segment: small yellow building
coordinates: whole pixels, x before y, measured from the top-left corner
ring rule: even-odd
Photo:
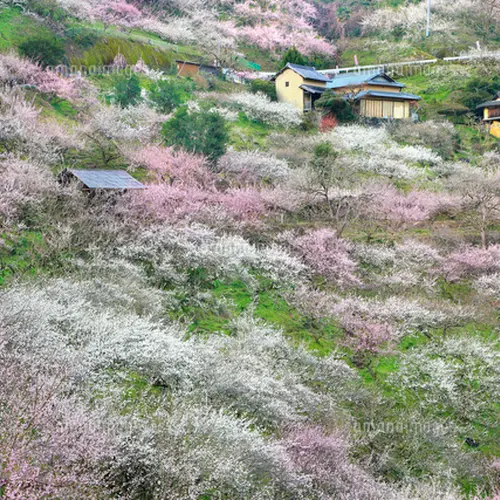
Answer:
[[[483,120],[488,126],[490,133],[494,136],[500,139],[500,91],[493,100],[488,102],[484,103],[477,107],[478,110],[482,110],[483,114]]]
[[[287,102],[304,112],[314,109],[314,103],[326,90],[330,90],[352,102],[355,110],[360,116],[367,117],[393,119],[409,119],[414,104],[421,99],[418,95],[401,92],[405,85],[394,80],[382,71],[368,72],[359,72],[336,75],[331,78],[317,71],[313,67],[301,66],[288,63],[274,78],[278,100],[282,102]]]
[[[328,77],[316,71],[314,67],[304,66],[288,63],[283,69],[274,76],[273,81],[275,82],[278,101],[290,103],[298,109],[303,112],[312,110],[314,102],[326,89],[326,84],[331,81]]]

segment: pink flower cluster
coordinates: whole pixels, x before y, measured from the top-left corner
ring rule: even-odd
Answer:
[[[215,176],[208,170],[208,166],[204,157],[200,155],[194,155],[181,150],[176,151],[172,148],[153,145],[149,145],[141,149],[132,151],[127,155],[134,165],[145,167],[148,171],[154,175],[156,182],[179,186],[185,186],[196,187],[206,189],[213,189],[215,182]]]
[[[111,2],[100,2],[98,6],[92,11],[92,15],[99,19],[106,25],[115,25],[115,24],[131,28],[141,19],[142,15],[141,11],[135,6],[123,0],[118,0]]]
[[[357,351],[360,351],[375,354],[380,352],[383,345],[391,341],[393,337],[393,332],[389,324],[385,323],[379,323],[371,321],[366,321],[358,317],[345,315],[341,322],[342,326],[347,334],[346,344],[352,347]]]
[[[66,99],[75,99],[79,94],[79,89],[78,82],[74,79],[61,76],[54,71],[42,68],[38,65],[26,59],[18,57],[13,54],[0,54],[0,83],[11,86],[18,85],[27,85],[36,87],[40,91],[46,93],[51,93]]]
[[[316,34],[313,24],[318,19],[318,12],[313,4],[305,0],[286,0],[266,2],[260,2],[253,0],[248,0],[234,6],[234,12],[238,20],[237,24],[231,21],[220,24],[228,36],[245,40],[249,43],[256,45],[262,49],[275,52],[277,48],[282,50],[294,46],[305,55],[318,54],[333,56],[335,52],[335,47]]]
[[[319,426],[313,426],[301,427],[297,426],[285,433],[283,443],[291,462],[291,466],[307,477],[313,490],[318,493],[313,497],[322,498],[370,498],[374,499],[383,498],[390,498],[387,491],[384,497],[383,487],[358,466],[351,463],[349,456],[349,442],[346,436],[337,430],[329,433]]]
[[[443,267],[443,271],[448,280],[454,281],[469,276],[476,276],[479,274],[500,272],[500,245],[493,245],[486,249],[471,247],[465,247],[451,254]]]
[[[345,241],[338,237],[336,232],[325,228],[306,233],[305,235],[298,237],[292,233],[286,234],[285,237],[287,241],[302,257],[304,261],[314,272],[323,276],[328,280],[342,286],[354,285],[360,282],[355,275],[357,268],[357,264],[350,258],[348,245]]]
[[[406,226],[412,226],[429,219],[437,214],[441,211],[448,210],[456,203],[453,198],[439,194],[425,191],[412,191],[405,195],[393,186],[385,186],[381,189],[377,188],[373,198],[373,202],[365,209],[373,215],[376,219],[385,221],[399,228]]]
[[[149,146],[140,150],[129,153],[129,157],[135,165],[145,167],[154,177],[155,182],[149,185],[146,191],[134,194],[130,199],[132,210],[142,217],[175,222],[188,222],[195,221],[209,223],[226,222],[247,223],[256,224],[262,216],[267,214],[267,203],[259,190],[248,187],[229,189],[225,191],[218,190],[216,184],[217,178],[210,170],[204,157],[173,149],[156,146]]]

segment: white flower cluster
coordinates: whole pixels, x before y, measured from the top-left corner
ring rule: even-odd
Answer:
[[[116,311],[131,312],[152,317],[160,317],[164,312],[165,303],[167,299],[164,292],[156,288],[152,288],[144,269],[125,259],[116,258],[112,259],[105,258],[100,252],[94,251],[91,259],[74,259],[71,263],[74,267],[74,276],[80,280],[78,284],[67,281],[60,281],[60,285],[68,294],[73,293],[86,300],[90,300],[97,305],[104,308],[112,308]]]
[[[387,157],[396,160],[404,161],[410,163],[428,163],[432,165],[441,163],[442,161],[441,157],[430,149],[422,146],[403,146],[392,144],[384,150]]]
[[[43,203],[47,197],[55,198],[58,192],[59,188],[52,175],[49,169],[42,165],[36,163],[24,161],[12,156],[8,156],[5,160],[0,160],[0,228],[3,222],[8,222],[16,217],[22,208],[28,205],[37,205]]]
[[[368,153],[372,153],[374,149],[387,142],[389,138],[387,131],[384,127],[365,127],[361,125],[347,125],[337,127],[329,133],[323,134],[322,139],[332,142],[335,146],[343,150],[356,152],[357,151]]]
[[[205,341],[194,337],[186,340],[186,332],[175,323],[156,322],[149,318],[123,313],[115,313],[104,307],[99,295],[94,299],[91,295],[92,284],[54,280],[38,288],[27,286],[14,288],[0,297],[2,305],[2,321],[9,326],[10,341],[27,349],[35,356],[40,365],[55,359],[64,364],[77,376],[86,380],[105,379],[110,376],[110,370],[133,370],[181,395],[189,394],[189,400],[208,401],[217,408],[231,407],[248,416],[270,424],[300,419],[301,412],[320,407],[323,396],[307,387],[316,380],[347,380],[353,377],[352,372],[341,362],[316,357],[305,350],[292,348],[279,332],[264,326],[247,317],[242,317],[235,322],[232,336],[213,335]],[[335,367],[336,375],[331,371]]]
[[[385,245],[378,245],[358,244],[354,248],[357,258],[361,259],[364,263],[379,267],[395,267],[401,269],[407,269],[420,270],[435,266],[441,263],[443,259],[438,250],[431,246],[414,240],[408,240],[390,247]]]
[[[445,409],[457,412],[463,417],[470,419],[478,418],[482,414],[482,418],[486,418],[485,410],[497,401],[500,394],[500,357],[498,351],[490,344],[480,339],[469,336],[467,337],[449,338],[439,343],[430,343],[418,350],[410,350],[402,358],[400,370],[390,377],[405,392],[416,392],[421,405],[429,408],[438,405]]]
[[[213,335],[208,338],[187,337],[186,332],[177,324],[163,320],[159,321],[106,307],[99,292],[95,297],[92,284],[53,280],[36,287],[31,284],[14,287],[0,295],[0,322],[4,325],[9,348],[29,354],[29,361],[36,370],[57,364],[64,367],[73,383],[73,391],[83,398],[92,398],[94,404],[115,414],[108,417],[116,439],[123,442],[113,468],[120,467],[130,475],[131,485],[142,484],[142,478],[164,489],[162,498],[178,498],[180,481],[185,488],[206,488],[217,485],[235,492],[241,486],[253,498],[261,498],[250,489],[273,488],[282,480],[286,480],[286,488],[291,487],[295,476],[289,471],[279,442],[262,431],[293,424],[301,425],[310,414],[316,419],[331,419],[333,410],[344,397],[345,388],[356,380],[354,371],[334,357],[317,357],[303,349],[291,346],[281,333],[243,316],[234,322],[232,336]],[[146,398],[142,401],[158,405],[156,411],[143,413],[140,408],[131,414],[126,383],[132,376],[144,378],[165,394],[154,402]],[[102,400],[94,396],[101,393],[107,395]],[[120,408],[128,408],[120,417]],[[318,390],[324,383],[328,390]],[[262,483],[254,477],[263,477]]]
[[[432,304],[427,304],[416,300],[408,299],[402,296],[396,295],[383,300],[373,299],[366,299],[358,297],[349,297],[341,300],[331,308],[336,316],[347,314],[352,314],[393,324],[401,336],[418,331],[426,332],[433,329],[465,324],[474,318],[475,313],[473,309],[461,306],[456,306],[439,302],[439,306]]]
[[[245,151],[243,152],[228,152],[219,160],[218,167],[223,173],[231,175],[241,180],[255,183],[265,181],[281,181],[287,178],[290,174],[290,169],[286,161],[277,158],[273,155],[256,151]]]
[[[133,245],[127,245],[119,248],[119,254],[124,257],[136,261],[150,262],[159,273],[163,269],[190,269],[203,268],[215,278],[237,276],[252,281],[250,270],[257,270],[281,283],[294,282],[303,272],[305,268],[298,258],[291,255],[285,250],[275,245],[259,248],[239,236],[227,235],[218,236],[215,232],[205,227],[197,226],[181,229],[165,226],[142,232]]]
[[[100,134],[110,140],[151,142],[157,135],[160,124],[165,121],[166,117],[159,114],[149,107],[144,103],[134,106],[123,109],[117,106],[111,106],[99,105],[91,110],[91,116],[81,132]]]
[[[297,126],[301,123],[302,119],[300,111],[290,104],[286,103],[282,103],[272,102],[269,97],[261,93],[254,94],[250,93],[238,93],[230,96],[230,101],[234,103],[237,107],[241,108],[249,118],[274,126],[287,128]]]
[[[407,38],[417,37],[421,31],[425,29],[426,15],[426,2],[422,2],[415,4],[408,4],[396,9],[392,8],[388,8],[376,9],[363,19],[363,28],[365,32],[378,32],[382,34],[388,34],[397,28],[401,29]],[[457,2],[453,2],[450,0],[442,0],[434,5],[433,31],[436,33],[452,33],[459,28],[459,16],[464,16],[472,8],[473,0],[461,0]],[[450,16],[451,13],[456,17]]]
[[[211,111],[217,113],[225,119],[226,121],[231,122],[237,122],[239,118],[239,114],[237,111],[222,107],[215,107],[217,108],[212,108]]]
[[[40,111],[33,103],[26,100],[25,94],[17,89],[6,87],[0,94],[0,143],[7,146],[7,150],[16,151],[21,155],[45,163],[54,164],[60,161],[62,153],[73,147],[80,147],[81,143],[66,125],[66,129],[54,121],[42,120]]]
[[[474,283],[474,288],[483,294],[492,298],[496,299],[500,298],[500,274],[496,274],[484,275],[477,279]]]
[[[406,164],[400,160],[383,157],[377,155],[366,158],[357,157],[354,163],[356,170],[370,172],[393,179],[400,180],[415,180],[422,177],[425,173],[425,171]]]
[[[345,160],[349,163],[352,170],[371,172],[394,179],[402,179],[413,180],[425,177],[428,173],[424,167],[439,168],[444,162],[438,154],[429,148],[419,145],[400,145],[391,138],[387,127],[370,128],[359,125],[338,126],[330,132],[318,135],[313,139],[314,143],[325,141],[329,142],[337,149],[349,155]]]

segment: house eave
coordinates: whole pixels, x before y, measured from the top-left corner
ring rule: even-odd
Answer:
[[[364,91],[357,95],[351,95],[350,98],[356,101],[369,98],[382,99],[386,99],[396,101],[420,101],[421,97],[417,95],[411,94],[394,92],[370,91]]]

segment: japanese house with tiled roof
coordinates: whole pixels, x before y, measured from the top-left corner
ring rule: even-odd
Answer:
[[[331,79],[311,67],[289,64],[274,76],[278,100],[282,102],[287,102],[304,112],[314,109],[314,103],[327,89],[348,99],[352,102],[357,113],[362,116],[367,117],[393,119],[410,119],[412,106],[420,100],[419,96],[403,92],[405,85],[394,80],[383,72],[379,71],[367,73],[360,72],[336,75]]]
[[[487,125],[491,134],[496,137],[500,139],[500,92],[498,92],[496,96],[493,100],[486,102],[478,106],[476,110],[482,111],[483,115],[483,120]]]

